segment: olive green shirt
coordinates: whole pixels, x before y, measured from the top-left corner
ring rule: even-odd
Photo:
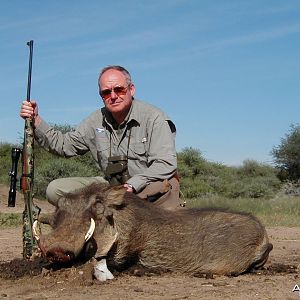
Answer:
[[[175,136],[176,128],[172,121],[159,109],[149,104],[134,99],[129,113],[124,122],[118,126],[110,114],[105,107],[96,111],[80,123],[78,127],[73,131],[64,134],[50,126],[44,121],[35,129],[35,137],[39,144],[49,151],[64,157],[70,157],[83,154],[90,150],[94,159],[97,163],[102,171],[105,171],[108,161],[108,156],[120,155],[124,155],[128,156],[128,168],[131,178],[126,182],[132,185],[136,192],[141,191],[148,183],[159,180],[169,179],[176,173],[177,163],[175,144]]]

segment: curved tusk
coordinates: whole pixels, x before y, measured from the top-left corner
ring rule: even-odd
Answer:
[[[89,229],[85,236],[85,242],[87,242],[92,236],[94,232],[95,228],[95,222],[93,218],[91,218],[91,224]]]
[[[36,240],[39,241],[40,237],[40,228],[38,220],[35,220],[32,227],[33,235]]]

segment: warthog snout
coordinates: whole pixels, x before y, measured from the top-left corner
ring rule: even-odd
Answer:
[[[73,252],[67,251],[59,247],[55,248],[53,248],[47,251],[45,255],[44,256],[49,260],[53,262],[58,262],[67,263],[74,260],[75,259],[75,255]]]

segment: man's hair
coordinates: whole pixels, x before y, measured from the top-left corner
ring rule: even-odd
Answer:
[[[99,82],[102,75],[107,71],[113,69],[111,70],[116,70],[122,72],[125,77],[128,84],[131,84],[132,83],[131,79],[131,75],[130,74],[124,67],[117,65],[111,65],[113,66],[108,66],[102,69],[99,76],[98,81]]]

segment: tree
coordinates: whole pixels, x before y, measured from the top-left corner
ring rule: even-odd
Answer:
[[[296,181],[300,179],[300,126],[298,123],[297,125],[291,124],[289,132],[285,136],[285,137],[281,139],[281,144],[278,146],[273,148],[271,153],[274,158],[275,165],[281,170],[280,175],[280,179],[284,180],[288,179],[289,180]]]

